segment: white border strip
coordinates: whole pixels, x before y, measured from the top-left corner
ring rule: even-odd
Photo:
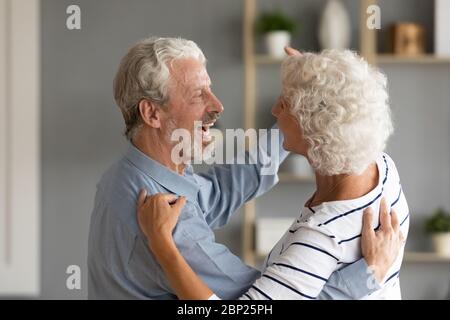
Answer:
[[[6,67],[10,70],[2,90],[8,91],[5,96],[10,97],[6,101],[6,109],[8,126],[6,164],[9,178],[6,184],[9,207],[10,226],[6,226],[10,232],[9,248],[4,256],[10,251],[9,261],[2,261],[0,268],[0,295],[38,295],[40,290],[40,154],[40,0],[1,0],[1,8],[7,8],[0,14],[8,17],[9,27],[9,33],[0,46],[5,52],[1,53],[3,59],[7,57]]]
[[[8,115],[6,108],[8,104],[8,89],[9,69],[7,64],[9,55],[5,45],[9,42],[8,37],[8,28],[9,24],[7,19],[8,15],[5,13],[9,10],[8,3],[4,0],[0,0],[0,85],[0,263],[8,263],[9,237],[9,231],[7,217],[8,207],[7,202],[9,197],[7,195],[8,190],[7,185],[7,161],[8,147],[7,143],[8,123],[7,119]]]

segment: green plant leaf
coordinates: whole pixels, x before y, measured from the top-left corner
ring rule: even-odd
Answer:
[[[263,13],[259,18],[256,24],[256,31],[260,34],[264,34],[273,31],[287,31],[293,34],[297,30],[298,24],[293,20],[284,14],[279,10],[276,11]]]
[[[450,213],[446,212],[443,208],[437,208],[433,213],[426,221],[425,224],[425,228],[428,233],[450,232]]]

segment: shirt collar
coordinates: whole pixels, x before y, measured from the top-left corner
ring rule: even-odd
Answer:
[[[134,145],[130,144],[125,156],[136,167],[165,188],[176,195],[185,196],[188,200],[196,202],[197,198],[197,194],[199,190],[199,186],[193,177],[193,170],[191,166],[187,166],[183,175],[178,174],[169,169],[158,162],[152,159],[137,148]]]

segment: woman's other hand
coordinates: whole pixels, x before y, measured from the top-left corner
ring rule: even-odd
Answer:
[[[287,55],[290,56],[300,56],[303,54],[300,51],[291,47],[285,47],[284,49]]]
[[[182,209],[186,202],[186,198],[177,196],[172,194],[163,194],[159,193],[148,197],[146,190],[142,190],[139,195],[137,205],[138,222],[141,229],[149,241],[150,246],[158,241],[173,237],[172,233]]]
[[[361,242],[362,254],[368,265],[372,270],[375,277],[379,284],[381,284],[389,269],[395,261],[401,249],[405,243],[405,239],[400,229],[398,217],[394,209],[389,212],[389,209],[384,198],[381,200],[380,211],[380,227],[378,231],[374,231],[373,226],[373,212],[371,207],[364,209],[362,237]]]

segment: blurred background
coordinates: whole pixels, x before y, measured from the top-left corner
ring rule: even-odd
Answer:
[[[124,152],[127,144],[122,134],[124,126],[121,114],[113,99],[112,81],[121,58],[136,41],[149,36],[183,37],[194,40],[208,57],[208,71],[213,83],[213,90],[226,108],[219,124],[219,129],[251,127],[266,128],[273,123],[269,110],[280,92],[279,66],[282,58],[276,48],[267,48],[268,42],[278,44],[289,37],[293,47],[306,51],[318,51],[327,47],[339,47],[357,50],[387,74],[396,133],[389,142],[388,152],[396,162],[410,209],[411,225],[404,262],[400,276],[403,299],[444,299],[450,297],[450,258],[446,253],[450,228],[447,216],[450,209],[450,106],[450,12],[449,1],[411,0],[226,0],[0,0],[0,68],[0,218],[0,298],[33,297],[44,299],[87,299],[87,242],[90,216],[97,184],[103,172]],[[283,168],[282,179],[275,189],[257,200],[254,207],[240,210],[227,226],[217,232],[217,240],[250,263],[258,265],[267,248],[258,238],[271,239],[278,236],[276,228],[267,228],[267,219],[278,219],[271,225],[284,229],[283,218],[292,219],[315,188],[307,167],[292,157]],[[72,265],[80,266],[81,288],[70,290],[66,287],[67,268]],[[278,39],[268,41],[266,33],[279,30],[289,32]],[[72,4],[79,7],[80,26],[70,17],[78,11],[67,10]],[[31,19],[20,23],[24,15]]]

